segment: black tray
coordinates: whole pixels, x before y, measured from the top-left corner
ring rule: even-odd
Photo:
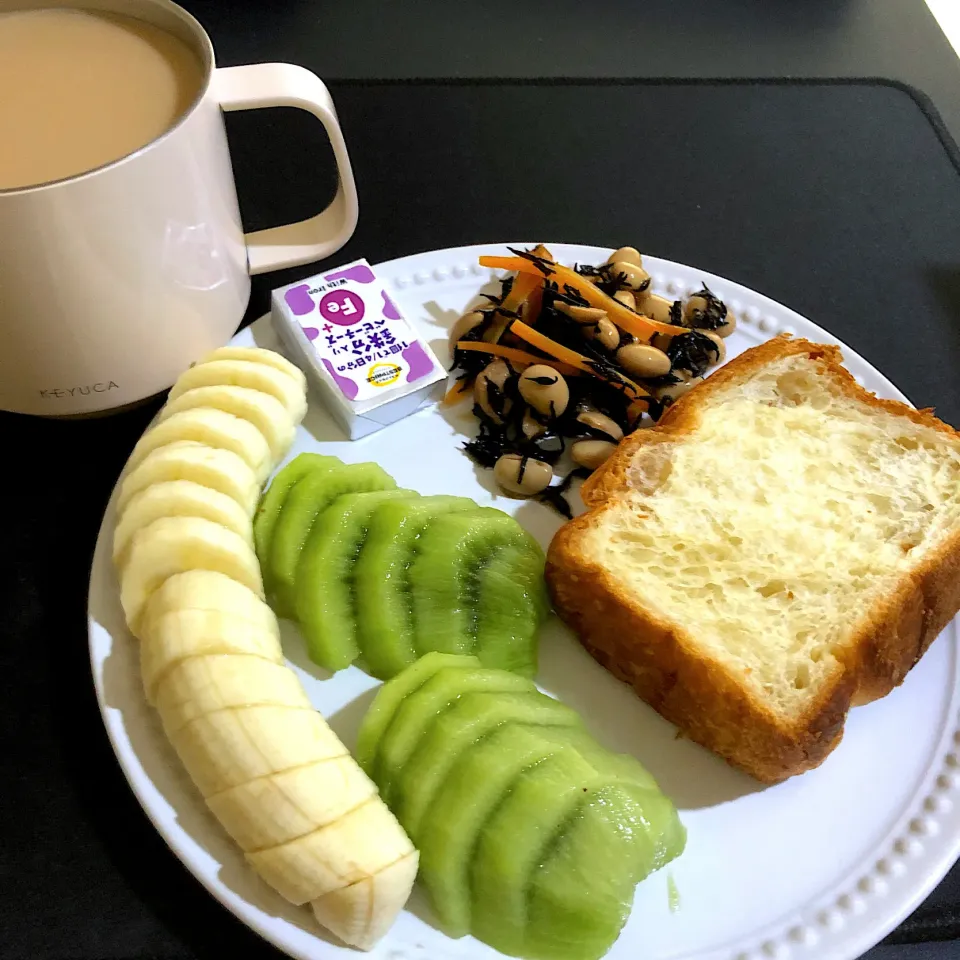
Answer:
[[[357,235],[334,260],[365,256],[374,262],[437,247],[514,239],[636,245],[646,252],[700,267],[764,292],[827,328],[885,372],[918,406],[934,405],[945,419],[960,424],[960,184],[955,148],[922,98],[903,87],[884,82],[437,82],[330,84],[353,158],[362,205]],[[7,551],[0,565],[5,633],[0,662],[7,680],[0,702],[0,779],[6,792],[0,840],[7,882],[0,901],[0,954],[5,958],[165,958],[277,955],[208,896],[165,847],[128,791],[102,729],[90,682],[85,633],[86,575],[102,510],[125,457],[160,401],[109,420],[66,423],[0,415],[8,451],[32,450],[29,476],[8,477]],[[315,120],[279,110],[227,117],[245,221],[251,230],[314,213],[334,189],[329,156]],[[960,938],[960,872],[956,868],[925,904],[892,935],[891,942]],[[257,279],[247,322],[266,311],[268,290],[313,271],[303,268]],[[877,960],[901,960],[886,947]]]

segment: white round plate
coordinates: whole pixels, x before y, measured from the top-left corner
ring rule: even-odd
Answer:
[[[649,768],[679,809],[690,836],[679,861],[639,885],[632,915],[609,960],[853,960],[884,936],[934,887],[960,852],[960,734],[957,713],[958,632],[956,622],[938,639],[900,688],[882,700],[851,712],[843,742],[819,769],[766,789],[700,747],[675,737],[675,730],[596,663],[554,617],[542,632],[540,685],[581,712],[599,740],[612,749],[633,753]],[[181,768],[141,692],[137,645],[125,628],[110,559],[115,507],[112,500],[99,533],[89,591],[89,640],[94,678],[106,728],[131,787],[161,835],[194,875],[241,920],[293,958],[333,960],[352,953],[323,936],[307,910],[290,906],[257,878],[207,810]],[[290,456],[317,449],[352,462],[375,460],[403,485],[426,494],[462,494],[513,513],[546,546],[561,519],[546,506],[497,497],[488,471],[477,470],[459,448],[474,426],[466,404],[451,412],[433,406],[357,442],[346,441],[314,400]],[[476,265],[480,253],[506,253],[506,246],[486,245],[430,252],[389,262],[376,267],[404,314],[445,360],[447,328],[491,283],[492,273]],[[785,330],[823,343],[837,340],[801,316],[748,289],[700,270],[647,256],[655,290],[669,296],[686,295],[706,281],[741,321],[729,344],[731,355]],[[378,683],[354,667],[331,677],[309,662],[294,627],[285,623],[284,649],[317,707],[350,747]],[[388,960],[481,960],[499,955],[474,939],[450,940],[430,926],[424,902],[418,893],[371,956]],[[891,383],[847,347],[844,361],[862,383],[881,397],[905,399]],[[548,244],[559,262],[602,262],[610,251],[593,247]],[[268,317],[237,335],[236,344],[278,346]],[[671,874],[679,894],[679,908],[672,911],[667,883]]]

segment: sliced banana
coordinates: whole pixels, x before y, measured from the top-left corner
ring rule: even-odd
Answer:
[[[173,480],[150,485],[130,498],[115,529],[113,544],[113,562],[122,571],[132,539],[136,532],[162,517],[183,516],[200,517],[222,525],[252,545],[250,518],[234,498],[211,488],[186,480]]]
[[[194,517],[164,517],[139,530],[133,537],[125,566],[120,576],[122,606],[130,629],[137,635],[140,615],[149,597],[168,577],[192,569],[215,570],[233,578],[261,596],[263,590],[258,560],[249,542],[225,527],[206,519]]]
[[[317,921],[346,943],[363,950],[369,950],[387,932],[409,897],[418,869],[418,853],[414,851],[369,877],[313,900],[311,906]]]
[[[273,468],[273,456],[266,438],[253,423],[229,412],[211,407],[199,407],[194,409],[186,409],[164,418],[145,433],[132,452],[126,467],[132,470],[157,448],[179,442],[193,442],[231,451],[247,463],[261,484]]]
[[[304,904],[330,892],[372,877],[384,868],[413,852],[413,846],[395,818],[378,796],[345,815],[336,822],[285,844],[265,850],[246,854],[248,860],[266,882],[293,904]]]
[[[161,423],[182,413],[199,408],[214,408],[245,420],[259,430],[269,447],[274,462],[279,462],[290,448],[295,434],[295,424],[283,404],[274,396],[249,387],[216,385],[194,388],[181,394],[174,400],[166,404],[159,414]]]
[[[126,476],[121,485],[116,509],[120,515],[131,498],[149,485],[172,480],[188,480],[219,491],[233,498],[251,517],[258,499],[260,487],[255,473],[243,459],[229,450],[219,449],[193,442],[177,442],[156,449],[147,455],[141,463]]]
[[[208,798],[208,805],[225,829],[244,851],[251,852],[281,845],[336,821],[374,796],[378,789],[349,755],[296,768],[254,780]],[[270,812],[269,816],[262,815],[265,810]]]
[[[273,396],[281,402],[294,422],[300,422],[306,410],[306,398],[302,387],[287,374],[267,364],[242,360],[211,360],[194,366],[183,373],[170,391],[168,401],[174,401],[185,392],[199,387],[233,385],[256,389]]]
[[[175,731],[193,719],[221,709],[244,706],[267,705],[310,708],[311,703],[296,674],[281,663],[271,662],[258,655],[221,653],[193,656],[180,661],[167,671],[156,684],[155,705],[166,730]]]
[[[152,703],[157,699],[159,686],[166,675],[181,662],[190,658],[216,654],[230,654],[245,655],[280,664],[284,661],[277,628],[265,630],[261,625],[236,614],[202,610],[173,610],[145,622],[142,632],[141,657],[141,674],[148,701]]]
[[[418,854],[372,783],[310,702],[295,672],[284,664],[277,617],[264,600],[259,565],[253,548],[251,518],[259,496],[259,482],[288,449],[306,408],[304,374],[285,359],[267,350],[226,347],[213,352],[178,379],[156,425],[136,446],[118,495],[113,557],[120,574],[121,600],[129,625],[141,641],[141,672],[147,699],[156,705],[167,736],[208,805],[265,880],[294,903],[310,902],[317,920],[346,942],[368,950],[388,929],[407,900],[416,875]]]
[[[226,575],[212,570],[193,569],[170,577],[149,599],[143,613],[141,624],[144,635],[152,635],[151,623],[169,612],[192,610],[222,613],[248,620],[276,638],[279,650],[279,626],[276,616],[268,604],[247,587]]]
[[[311,709],[268,706],[254,706],[217,711],[192,721],[169,736],[178,755],[203,796],[207,798],[260,777],[323,760],[347,755],[346,749],[319,714]],[[270,810],[264,810],[263,817],[271,816]]]
[[[293,378],[302,390],[306,391],[306,378],[300,368],[275,351],[254,347],[244,347],[227,346],[216,349],[202,359],[200,363],[206,363],[218,360],[239,360],[262,363],[277,369]]]

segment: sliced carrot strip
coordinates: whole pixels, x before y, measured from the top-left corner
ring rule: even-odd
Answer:
[[[539,318],[542,303],[544,287],[542,282],[531,274],[519,274],[518,277],[529,277],[536,282],[532,290],[527,296],[526,303],[522,318],[529,326],[534,326]],[[554,258],[551,252],[543,244],[538,244],[533,251],[534,255],[552,263]]]
[[[525,321],[531,324],[535,323],[540,311],[543,292],[542,276],[538,274],[520,273],[515,279],[509,291],[494,316],[494,321],[483,337],[488,342],[497,343],[508,326],[512,317],[522,315]],[[534,255],[552,261],[552,256],[547,248],[539,244],[533,251]]]
[[[674,336],[690,332],[685,328],[661,323],[638,314],[605,293],[589,280],[567,267],[557,264],[550,264],[551,273],[547,275],[532,261],[519,257],[480,256],[479,264],[489,268],[510,270],[537,277],[543,280],[553,280],[561,286],[570,286],[577,290],[591,306],[603,309],[617,326],[641,340],[647,340],[657,333]]]
[[[521,314],[521,310],[526,304],[527,308],[522,314],[528,318],[532,311],[530,308],[533,296],[539,292],[537,300],[542,302],[542,278],[538,278],[528,274],[519,274],[515,279],[513,285],[501,304],[496,307],[492,323],[484,334],[484,340],[491,343],[497,343],[513,318]],[[539,303],[535,309],[539,314]]]
[[[530,365],[548,362],[561,373],[567,376],[575,375],[583,369],[563,362],[555,362],[552,355],[546,358],[537,356],[528,352],[499,344],[493,344],[480,341],[458,341],[455,349],[478,352],[483,352],[519,363]],[[521,321],[513,321],[515,325]]]
[[[514,321],[510,328],[512,333],[526,342],[552,357],[583,372],[593,374],[594,369],[587,359],[580,354],[560,344],[521,321]]]
[[[445,405],[453,405],[459,402],[469,395],[472,389],[472,381],[462,380],[457,380],[448,390],[444,396],[442,403]]]
[[[648,395],[644,397],[638,397],[629,404],[626,411],[628,422],[633,423],[644,413],[649,409],[652,397]]]
[[[480,265],[489,268],[532,274],[545,278],[554,276],[556,264],[551,263],[547,271],[542,270],[532,261],[520,256],[481,255],[478,261]]]
[[[510,327],[511,332],[543,352],[579,370],[610,382],[618,382],[628,387],[636,397],[650,396],[647,392],[631,380],[618,372],[615,380],[600,373],[589,359],[555,341],[522,322],[515,320]]]

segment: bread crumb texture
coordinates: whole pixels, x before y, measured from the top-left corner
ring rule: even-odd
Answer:
[[[598,511],[584,550],[623,580],[642,603],[695,638],[701,647],[786,719],[798,717],[812,696],[837,675],[844,650],[877,603],[960,526],[960,444],[955,435],[868,405],[840,390],[807,355],[791,355],[776,361],[700,406],[696,430],[680,442],[651,445],[636,452],[627,472],[628,490],[615,508]]]

